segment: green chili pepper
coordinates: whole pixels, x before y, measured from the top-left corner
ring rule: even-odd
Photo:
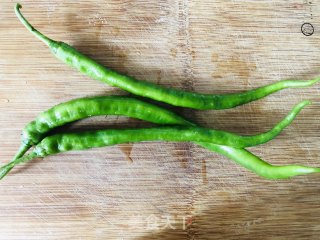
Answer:
[[[17,4],[15,8],[16,15],[26,28],[49,47],[52,53],[59,59],[77,69],[81,72],[95,79],[103,82],[123,89],[134,94],[141,96],[168,103],[172,105],[197,109],[203,110],[210,109],[223,109],[232,108],[261,98],[283,89],[310,86],[320,81],[320,77],[309,81],[293,80],[287,80],[281,81],[245,92],[232,94],[219,95],[215,94],[201,94],[163,87],[146,81],[139,81],[131,77],[120,74],[103,66],[86,56],[82,54],[66,43],[55,41],[47,37],[35,29],[24,17],[20,11],[21,5]]]
[[[220,145],[209,143],[197,142],[198,145],[225,156],[258,175],[264,178],[273,180],[278,179],[285,179],[305,174],[316,173],[320,173],[320,168],[304,166],[300,165],[296,165],[274,166],[264,161],[247,150],[245,149],[240,149],[227,146]],[[39,153],[35,150],[31,153],[23,157],[17,159],[0,168],[0,180],[16,165],[29,161],[40,156],[43,151],[41,148],[38,148]]]
[[[71,122],[93,116],[106,115],[123,115],[159,124],[166,124],[195,126],[194,124],[171,112],[163,108],[135,99],[118,96],[96,97],[75,99],[55,106],[40,114],[37,118],[26,125],[22,132],[22,144],[14,158],[16,159],[22,156],[30,147],[39,143],[49,131],[55,128]],[[243,137],[238,135],[221,131],[205,129],[196,129],[204,136],[207,132],[219,141],[219,144],[240,147],[244,147],[251,146],[263,143],[272,139],[276,136],[293,121],[296,116],[306,105],[311,103],[308,101],[303,101],[295,106],[289,114],[269,131],[255,136],[247,136]],[[177,131],[185,133],[183,129]],[[190,132],[190,129],[185,130]]]
[[[44,138],[29,155],[15,160],[4,166],[0,170],[0,179],[6,175],[15,165],[35,158],[72,150],[81,150],[96,147],[109,146],[121,143],[151,140],[180,141],[193,141],[206,148],[224,155],[228,157],[261,176],[268,178],[285,178],[297,175],[302,174],[302,169],[310,169],[312,168],[298,166],[290,167],[274,167],[264,162],[246,150],[202,142],[200,141],[212,141],[210,130],[196,128],[192,127],[169,127],[142,129],[114,130],[107,130],[91,131],[80,133],[58,134]],[[290,114],[283,120],[280,123],[286,122],[286,124],[278,125],[273,128],[280,132],[283,126],[288,125],[303,107],[310,102],[304,101],[294,107]],[[193,124],[172,113],[170,113],[168,123],[172,123],[175,116],[177,124],[191,125]],[[167,119],[168,111],[164,109],[159,108],[154,113],[153,119]],[[133,101],[130,109],[131,102],[127,99],[127,109],[122,111],[122,114],[132,116],[130,112],[134,106],[138,106],[136,100]],[[70,104],[58,105],[62,109],[67,109],[71,110],[77,100],[73,100]],[[148,120],[144,111],[138,111],[136,117],[142,119]],[[57,106],[47,111],[55,115],[60,115],[53,112],[59,110]],[[72,119],[79,119],[76,117],[68,115],[66,122],[68,122]],[[239,139],[243,140],[241,136],[238,136],[232,140],[239,144]],[[226,137],[217,141],[225,143]],[[81,114],[81,118],[89,117]],[[84,99],[78,99],[81,103]],[[143,106],[147,106],[146,110],[148,110],[148,104]],[[249,139],[252,137],[243,137]]]
[[[12,162],[4,166],[0,170],[0,179],[4,177],[15,165],[28,161],[38,157],[43,157],[67,151],[90,149],[88,148],[109,146],[126,142],[133,142],[155,139],[150,138],[150,134],[148,131],[148,137],[143,138],[141,132],[137,130],[103,130],[78,133],[58,134],[44,138],[35,148],[31,153]],[[195,142],[198,144],[208,149],[224,155],[257,174],[265,178],[272,179],[282,179],[304,174],[320,172],[320,168],[316,168],[298,165],[278,166],[273,166],[265,162],[251,153],[244,149],[238,149],[232,147],[203,142]],[[157,136],[156,140],[163,139]],[[171,131],[173,129],[167,129]],[[164,140],[168,140],[166,137]]]
[[[240,149],[227,146],[218,145],[209,143],[196,143],[203,147],[216,152],[227,157],[228,158],[236,162],[242,166],[252,171],[263,178],[276,180],[277,179],[285,179],[300,175],[314,173],[320,173],[320,168],[297,165],[274,166],[264,161],[247,150],[245,149]]]
[[[296,106],[289,115],[268,132],[254,136],[243,136],[216,130],[210,130],[198,127],[189,127],[192,123],[166,110],[164,119],[162,109],[145,103],[142,109],[151,108],[151,114],[145,114],[139,111],[128,112],[123,106],[118,109],[102,109],[95,105],[94,114],[87,109],[84,102],[74,100],[73,104],[78,105],[78,113],[67,104],[58,105],[45,113],[27,126],[24,130],[23,144],[13,161],[0,168],[0,179],[4,177],[15,165],[35,158],[72,150],[81,150],[96,147],[108,146],[120,143],[154,140],[175,141],[193,141],[206,148],[224,155],[259,175],[271,179],[278,179],[291,177],[302,174],[320,172],[320,168],[315,168],[295,165],[283,166],[272,166],[244,149],[239,149],[231,146],[241,147],[257,145],[270,140],[279,134],[294,118],[302,108],[311,102],[305,101]],[[181,91],[173,89],[169,89],[121,75],[100,65],[89,58],[83,55],[70,46],[62,42],[57,42],[46,37],[31,26],[19,11],[21,5],[17,3],[15,11],[19,19],[32,33],[49,46],[54,55],[58,58],[88,75],[96,79],[124,89],[130,92],[174,105],[189,107],[197,109],[221,109],[230,108],[259,99],[272,93],[287,88],[309,86],[319,81],[320,77],[309,81],[291,80],[283,81],[239,94],[215,95],[207,95]],[[99,114],[105,110],[105,114],[125,115],[161,124],[179,124],[188,126],[143,129],[109,130],[92,131],[80,133],[56,134],[42,139],[50,129],[72,121]],[[35,148],[29,155],[21,157],[31,146],[37,144]],[[91,105],[96,99],[92,98]],[[82,108],[86,109],[83,114]],[[71,108],[67,112],[68,106]],[[213,143],[225,144],[218,145]],[[88,99],[80,99],[85,101]]]
[[[163,108],[136,99],[120,96],[102,96],[100,97],[95,97],[75,99],[64,103],[59,104],[42,113],[33,121],[26,125],[22,132],[22,144],[14,159],[21,157],[30,147],[39,143],[48,132],[57,127],[65,125],[67,123],[93,116],[108,115],[126,115],[126,116],[143,120],[158,124],[177,125],[194,125],[194,124],[171,112]]]

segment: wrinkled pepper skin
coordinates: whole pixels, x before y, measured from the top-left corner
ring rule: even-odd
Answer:
[[[136,80],[132,77],[120,74],[103,66],[87,56],[81,53],[71,46],[63,42],[59,42],[51,39],[41,33],[32,26],[24,17],[20,11],[21,5],[17,4],[15,8],[16,15],[26,28],[49,47],[54,56],[63,62],[75,68],[79,71],[94,79],[122,89],[136,95],[148,98],[167,103],[172,105],[177,106],[202,110],[216,109],[217,110],[231,108],[260,99],[271,94],[284,89],[289,88],[305,87],[310,86],[320,81],[320,77],[309,81],[297,80],[285,80],[241,93],[225,94],[205,94],[183,91],[178,89],[168,88],[145,81]]]

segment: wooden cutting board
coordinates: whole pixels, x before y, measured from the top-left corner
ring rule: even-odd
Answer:
[[[0,183],[0,239],[235,239],[320,239],[320,175],[303,176],[281,181],[264,180],[221,156],[190,143],[145,142],[132,145],[124,145],[86,151],[66,153],[31,162],[17,168]],[[247,90],[284,79],[310,79],[320,74],[320,0],[270,1],[175,0],[89,1],[44,1],[21,1],[23,13],[35,27],[52,38],[66,42],[105,65],[126,74],[165,86],[206,93],[233,93]],[[44,45],[22,26],[14,14],[15,1],[4,0],[0,4],[0,138],[0,160],[2,164],[10,160],[18,148],[21,129],[41,112],[63,101],[86,96],[121,94],[125,92],[90,79],[55,59]],[[277,139],[258,147],[250,148],[253,153],[274,164],[302,164],[320,167],[319,147],[320,143],[320,89],[319,84],[311,88],[286,90],[250,104],[225,111],[197,111],[178,108],[174,110],[204,126],[244,134],[255,134],[267,130],[287,114],[295,104],[304,99],[310,99],[315,103],[304,109],[294,122]],[[84,120],[68,127],[70,129],[141,127],[146,126],[144,122],[123,117],[108,116]],[[302,23],[312,23],[314,32],[309,28],[301,30]]]

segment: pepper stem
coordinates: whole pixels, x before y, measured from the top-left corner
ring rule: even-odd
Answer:
[[[13,162],[11,162],[5,165],[0,168],[0,180],[8,174],[15,165],[15,163]]]
[[[34,152],[31,152],[31,153],[27,155],[16,159],[8,163],[0,168],[0,180],[8,174],[15,165],[23,163],[31,160],[39,156]]]
[[[22,5],[18,3],[17,3],[15,7],[15,12],[18,18],[25,27],[33,34],[39,39],[43,42],[48,46],[49,46],[56,42],[55,41],[47,37],[34,28],[25,18],[20,11],[20,8],[22,8]]]
[[[28,144],[24,144],[22,145],[21,145],[18,151],[15,155],[13,159],[11,160],[14,161],[19,158],[20,158],[29,150],[31,146]]]

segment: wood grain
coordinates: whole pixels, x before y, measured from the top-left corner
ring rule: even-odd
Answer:
[[[34,161],[16,169],[0,183],[0,239],[223,239],[320,239],[320,175],[303,176],[284,181],[269,181],[261,179],[225,158],[189,143],[173,143],[153,142],[111,147],[80,152],[71,152]],[[153,0],[61,1],[38,1],[22,1],[24,15],[41,31],[54,39],[64,41],[109,67],[137,78],[167,86],[207,93],[220,93],[237,92],[272,83],[282,79],[309,79],[320,74],[320,1],[267,1]],[[26,31],[14,15],[14,1],[3,0],[0,4],[0,136],[2,140],[0,155],[1,163],[8,162],[18,148],[21,128],[40,112],[60,102],[83,96],[125,94],[120,90],[89,79],[55,59],[44,45]],[[278,121],[300,100],[309,99],[315,103],[304,110],[286,131],[276,139],[262,146],[251,148],[254,153],[275,164],[299,163],[319,167],[320,123],[320,89],[318,85],[312,88],[286,90],[250,104],[225,111],[199,111],[174,109],[203,126],[246,134],[253,134],[266,130]],[[144,122],[122,117],[100,117],[79,122],[70,128],[144,126]],[[299,29],[304,22],[312,23],[316,32],[307,38]]]

